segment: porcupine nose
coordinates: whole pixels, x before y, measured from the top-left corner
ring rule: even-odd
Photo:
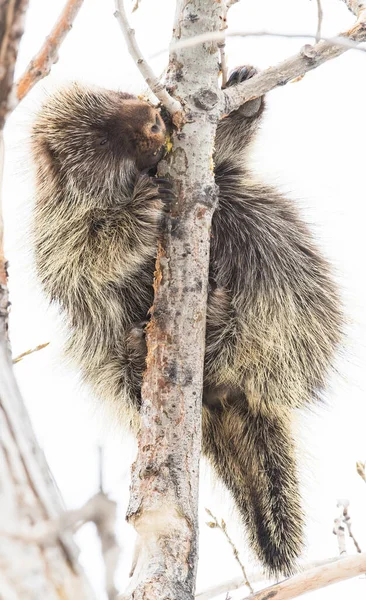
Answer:
[[[162,130],[162,121],[161,119],[157,114],[155,118],[155,123],[153,124],[151,128],[151,132],[157,134],[155,133],[160,133]]]

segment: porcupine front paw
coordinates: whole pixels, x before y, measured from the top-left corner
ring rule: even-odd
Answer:
[[[231,72],[225,87],[230,87],[241,83],[248,80],[257,75],[258,71],[256,68],[250,65],[246,65],[237,67]],[[240,111],[243,116],[248,118],[256,115],[263,107],[264,100],[264,96],[261,97],[247,102],[240,107]]]

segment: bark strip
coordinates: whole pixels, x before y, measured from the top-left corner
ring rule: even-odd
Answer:
[[[19,80],[16,85],[16,93],[18,101],[22,100],[25,96],[34,86],[37,82],[49,74],[53,65],[58,59],[58,53],[60,46],[71,29],[74,21],[83,3],[83,0],[68,0],[62,12],[52,30],[39,51],[29,64],[26,70]]]

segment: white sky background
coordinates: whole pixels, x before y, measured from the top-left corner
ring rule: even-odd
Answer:
[[[334,378],[328,396],[328,405],[311,414],[299,415],[298,437],[301,446],[300,459],[308,521],[307,535],[308,541],[307,560],[337,555],[336,537],[331,534],[337,498],[350,498],[354,532],[362,548],[366,551],[366,486],[355,472],[355,462],[366,457],[365,424],[365,298],[365,158],[366,54],[351,50],[345,55],[310,73],[300,82],[288,85],[269,94],[267,111],[253,155],[253,165],[258,176],[277,185],[299,203],[307,220],[311,223],[319,242],[336,268],[351,322],[349,339],[339,367],[341,377]],[[27,126],[39,104],[42,90],[73,78],[138,93],[146,87],[127,53],[121,33],[113,16],[114,0],[86,0],[72,31],[62,47],[59,61],[48,80],[38,85],[9,119],[6,129],[6,159],[4,205],[7,256],[10,262],[11,334],[14,356],[45,341],[52,341],[48,348],[25,359],[15,366],[16,374],[39,440],[68,507],[77,507],[97,491],[97,442],[106,443],[106,489],[121,502],[120,535],[124,551],[118,583],[124,588],[131,559],[133,532],[122,520],[128,497],[129,466],[134,452],[130,437],[101,425],[103,419],[85,390],[79,386],[77,374],[62,359],[62,339],[57,311],[49,309],[33,278],[27,231],[32,200],[32,184],[28,171]],[[231,10],[229,24],[234,29],[312,33],[316,30],[316,0],[243,0]],[[175,3],[171,0],[142,0],[140,10],[131,18],[139,42],[146,56],[168,46]],[[241,574],[221,533],[206,527],[202,514],[198,590]],[[229,67],[250,63],[262,68],[275,64],[298,51],[305,41],[269,38],[236,39],[228,40]],[[18,63],[19,75],[49,32],[65,1],[31,0]],[[231,515],[231,501],[224,491],[212,485],[204,467],[201,490],[201,507],[207,506],[219,517],[224,517],[250,571],[257,567],[246,551],[238,519]],[[82,561],[102,600],[102,568],[92,526],[88,525],[78,536]],[[333,35],[352,24],[353,18],[341,1],[323,0],[325,35]],[[360,578],[308,595],[313,600],[341,599],[347,594],[355,600],[366,597],[366,578]],[[166,55],[152,61],[155,72],[160,73],[166,64]],[[232,599],[243,598],[243,592],[232,592]],[[348,541],[349,554],[355,550]]]

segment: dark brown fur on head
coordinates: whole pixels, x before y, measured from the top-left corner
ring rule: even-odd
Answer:
[[[33,139],[37,139],[35,147],[38,151],[42,150],[44,158],[48,159],[49,165],[58,171],[61,170],[66,178],[72,177],[75,186],[88,187],[95,186],[96,177],[99,189],[105,175],[106,184],[110,186],[111,173],[120,178],[128,170],[146,171],[155,166],[163,155],[166,132],[165,125],[158,111],[148,103],[140,100],[130,94],[84,86],[75,83],[61,91],[45,103],[33,128]]]

